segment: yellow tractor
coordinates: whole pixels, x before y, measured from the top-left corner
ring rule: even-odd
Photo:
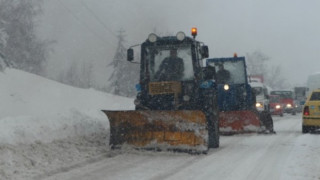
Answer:
[[[192,37],[186,36],[184,32],[179,32],[174,36],[170,36],[160,37],[152,33],[148,37],[146,41],[141,44],[140,75],[140,81],[136,87],[138,91],[135,101],[135,110],[121,111],[115,111],[103,110],[110,122],[110,146],[114,149],[122,148],[128,146],[137,149],[174,150],[201,153],[206,153],[209,148],[215,148],[219,147],[219,114],[217,101],[216,86],[214,78],[215,71],[214,67],[203,67],[203,59],[208,57],[208,47],[195,39],[197,32],[196,28],[192,28]],[[128,49],[127,56],[128,61],[134,61],[134,53],[132,47]]]

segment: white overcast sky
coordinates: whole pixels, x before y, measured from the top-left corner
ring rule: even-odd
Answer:
[[[273,65],[281,65],[285,78],[293,85],[301,85],[306,83],[307,76],[315,72],[320,72],[320,0],[191,0],[61,0],[45,1],[44,14],[40,28],[41,35],[45,38],[58,41],[54,47],[55,51],[50,58],[51,72],[58,72],[60,66],[64,66],[71,60],[92,61],[100,63],[105,61],[109,62],[113,57],[117,42],[115,35],[120,28],[125,30],[127,46],[140,43],[146,39],[147,35],[156,28],[157,32],[174,34],[179,31],[183,31],[189,34],[191,27],[198,27],[198,38],[209,46],[210,57],[223,57],[232,56],[235,51],[240,57],[258,50],[269,56]]]

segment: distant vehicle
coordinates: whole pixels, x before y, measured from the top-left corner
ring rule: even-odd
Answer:
[[[246,69],[245,57],[238,57],[235,53],[234,57],[218,58],[211,58],[206,60],[208,65],[212,64],[215,67],[219,67],[216,74],[217,80],[218,97],[219,115],[220,133],[225,134],[243,133],[248,132],[271,133],[275,133],[273,127],[273,122],[271,114],[262,108],[260,112],[256,108],[256,97],[249,82]],[[219,71],[225,71],[226,69],[229,73],[223,73],[226,74],[230,74],[229,78],[220,78]]]
[[[296,104],[294,100],[294,92],[290,90],[279,90],[275,91],[271,91],[270,95],[279,95],[281,99],[280,101],[284,106],[284,112],[287,113],[291,113],[292,115],[296,115]]]
[[[309,96],[313,90],[319,89],[320,87],[320,72],[319,72],[308,76],[307,82],[307,86],[308,90],[306,95]]]
[[[269,112],[270,110],[269,99],[269,95],[267,87],[262,83],[260,82],[251,82],[249,83],[253,90],[254,90],[256,98],[256,109],[261,112],[262,111],[264,111]]]
[[[306,87],[294,87],[294,91],[296,104],[297,108],[296,107],[297,111],[298,112],[302,112],[303,108],[304,105],[307,98],[307,94],[308,88]]]
[[[281,102],[281,97],[278,95],[270,95],[269,97],[270,111],[272,115],[280,115],[282,118],[283,114],[283,104]]]
[[[303,115],[302,132],[305,133],[309,132],[314,131],[320,128],[320,89],[316,89],[318,90],[313,90],[309,96],[304,106]]]

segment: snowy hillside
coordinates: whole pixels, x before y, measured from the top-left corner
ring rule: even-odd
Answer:
[[[75,143],[97,143],[98,141],[103,144],[100,150],[107,149],[109,124],[107,117],[100,111],[103,109],[115,110],[116,109],[134,109],[133,100],[96,91],[92,89],[81,89],[68,86],[32,74],[17,70],[7,68],[4,72],[0,72],[0,124],[0,179],[9,179],[19,177],[25,177],[25,173],[35,174],[39,174],[43,165],[61,165],[66,160],[63,155],[61,160],[52,161],[39,158],[53,158],[57,157],[48,147],[54,142],[55,151],[59,151],[57,144],[71,145],[70,149],[75,148],[70,144]],[[68,148],[61,148],[61,151],[67,151]],[[47,162],[49,164],[40,164]]]

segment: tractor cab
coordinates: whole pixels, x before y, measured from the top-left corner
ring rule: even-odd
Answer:
[[[236,57],[224,58],[215,58],[207,59],[207,65],[215,66],[216,72],[216,77],[218,89],[218,97],[219,109],[222,111],[240,110],[249,109],[254,106],[254,99],[251,92],[251,86],[248,84],[246,68],[245,59],[244,57],[240,57],[234,56]]]
[[[248,81],[245,61],[245,57],[238,57],[235,55],[234,57],[222,58],[213,58],[207,59],[207,65],[215,66],[217,70],[216,75],[218,93],[219,119],[220,133],[227,134],[250,132],[258,132],[263,131],[266,129],[271,132],[273,132],[273,122],[268,113],[259,113],[255,107],[256,98]]]
[[[207,78],[213,79],[213,75],[208,77],[209,71],[210,70],[204,71],[202,66],[202,59],[207,58],[208,56],[208,47],[191,37],[186,37],[183,32],[178,32],[176,36],[172,36],[160,37],[152,33],[145,42],[141,44],[140,74],[139,91],[135,104],[137,109],[169,110],[176,109],[197,109],[199,97],[199,88],[202,82]],[[127,57],[129,61],[133,61],[133,49],[129,48]]]

